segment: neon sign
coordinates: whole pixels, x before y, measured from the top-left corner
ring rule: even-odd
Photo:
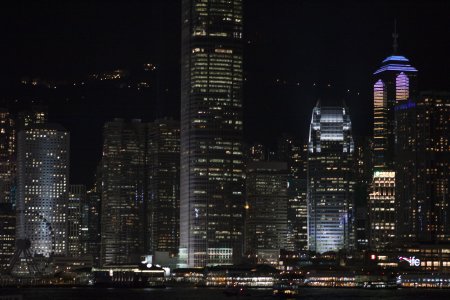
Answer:
[[[413,257],[399,257],[399,260],[402,261],[402,260],[407,262],[411,265],[409,266],[413,266],[417,267],[420,266],[420,259],[416,258],[414,257],[416,256],[411,256]]]

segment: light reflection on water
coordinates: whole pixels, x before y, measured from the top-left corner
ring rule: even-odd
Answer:
[[[98,300],[102,299],[115,300],[163,300],[167,299],[180,300],[212,300],[235,299],[277,299],[271,295],[272,291],[269,289],[248,290],[251,296],[228,296],[223,293],[224,289],[212,288],[181,288],[177,287],[173,288],[169,288],[163,289],[127,289],[105,288],[35,288],[13,289],[0,289],[0,300],[7,295],[22,295],[22,300],[76,300],[80,299],[85,300]],[[398,300],[402,299],[415,300],[419,300],[450,299],[450,289],[446,290],[410,289],[386,290],[338,289],[309,288],[300,289],[300,294],[298,299],[309,299],[344,300],[350,299],[377,300]]]

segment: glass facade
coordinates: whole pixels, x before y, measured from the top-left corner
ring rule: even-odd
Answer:
[[[180,197],[180,266],[198,267],[216,263],[216,259],[209,254],[218,252],[209,249],[223,249],[227,254],[231,249],[232,253],[223,263],[233,263],[233,259],[238,259],[242,256],[243,216],[244,168],[242,142],[242,65],[243,61],[242,28],[242,0],[182,0],[181,94],[181,174]]]
[[[349,250],[354,248],[354,230],[353,225],[354,219],[353,212],[354,204],[353,196],[354,176],[353,163],[354,145],[350,117],[346,108],[342,107],[324,107],[316,106],[313,110],[309,134],[308,151],[307,185],[308,215],[308,244],[309,250],[321,253],[329,251],[337,251],[341,249]]]
[[[17,230],[16,237],[20,239],[29,239],[31,243],[30,251],[33,256],[40,255],[47,257],[54,255],[67,255],[67,199],[69,171],[69,146],[70,140],[69,133],[58,125],[45,124],[47,125],[36,125],[18,132],[17,177],[18,192],[17,213]]]

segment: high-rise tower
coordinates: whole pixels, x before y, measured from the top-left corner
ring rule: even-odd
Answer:
[[[329,251],[337,251],[341,249],[349,250],[354,247],[354,230],[353,226],[354,218],[353,214],[354,206],[353,192],[354,184],[354,175],[353,164],[354,146],[351,123],[347,108],[343,107],[321,107],[317,105],[313,110],[309,136],[308,149],[307,188],[308,210],[308,245],[310,250],[321,253]]]
[[[394,45],[393,43],[394,53],[383,61],[382,64],[373,74],[374,83],[373,87],[374,107],[374,125],[373,140],[374,166],[376,170],[392,170],[394,165],[395,121],[395,117],[394,108],[396,104],[409,99],[417,93],[416,86],[416,78],[417,70],[412,66],[407,58],[397,54],[397,39],[398,35],[394,31]]]
[[[182,0],[181,94],[181,174],[180,197],[180,265],[195,267],[221,263],[231,263],[242,255],[243,197],[244,169],[242,143],[242,65],[243,61],[242,24],[242,0],[219,1],[215,0]]]
[[[33,256],[40,255],[46,257],[54,255],[67,255],[66,219],[67,213],[67,198],[69,171],[69,133],[59,125],[53,124],[38,124],[18,132],[17,176],[18,198],[16,207],[17,213],[17,225],[16,235],[17,239],[27,239],[31,242],[30,247],[30,252]]]

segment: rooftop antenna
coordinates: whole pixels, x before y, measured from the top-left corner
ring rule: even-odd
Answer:
[[[398,39],[397,26],[397,22],[395,18],[394,21],[394,31],[392,35],[393,39],[393,54],[397,54],[398,46]]]

